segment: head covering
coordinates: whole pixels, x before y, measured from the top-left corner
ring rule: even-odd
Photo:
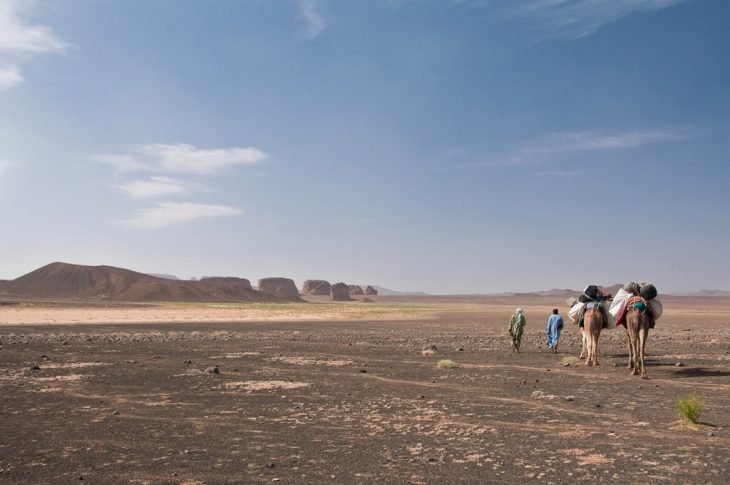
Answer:
[[[521,308],[517,308],[516,311],[516,313],[522,313],[523,311],[523,309]]]

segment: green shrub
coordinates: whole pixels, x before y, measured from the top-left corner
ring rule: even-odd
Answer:
[[[690,396],[679,397],[676,402],[676,408],[680,416],[681,417],[693,423],[698,423],[700,415],[704,408],[704,401],[699,395],[688,395]]]
[[[449,369],[457,367],[457,364],[451,360],[447,359],[442,359],[444,360],[439,360],[437,364],[437,367],[444,369]]]

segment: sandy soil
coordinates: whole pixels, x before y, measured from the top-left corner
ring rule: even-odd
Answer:
[[[673,302],[649,338],[649,381],[628,375],[624,334],[619,330],[604,331],[601,337],[601,367],[587,368],[581,362],[563,366],[580,351],[577,330],[568,324],[557,355],[545,352],[544,321],[553,302],[523,301],[529,321],[522,354],[510,354],[504,332],[514,302],[493,303],[465,302],[466,306],[425,311],[416,319],[267,322],[171,323],[111,324],[103,321],[66,325],[5,325],[0,328],[0,483],[364,483],[526,483],[609,482],[728,483],[730,476],[730,303],[721,299],[707,305],[689,300]],[[703,396],[706,405],[698,426],[679,421],[673,405],[678,397],[691,394]],[[447,357],[458,364],[453,370],[438,369],[436,362]],[[437,348],[433,355],[422,355],[423,348]]]

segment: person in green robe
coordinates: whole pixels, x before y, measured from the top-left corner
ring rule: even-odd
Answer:
[[[512,316],[509,328],[509,334],[512,340],[512,348],[513,352],[519,352],[520,347],[526,321],[526,317],[524,316],[522,308],[517,308],[515,312]]]

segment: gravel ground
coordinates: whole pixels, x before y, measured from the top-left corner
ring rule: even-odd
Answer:
[[[628,375],[625,335],[619,329],[602,332],[600,366],[591,369],[576,359],[581,345],[575,326],[566,327],[558,355],[546,352],[542,323],[528,326],[522,354],[510,353],[502,320],[471,313],[416,321],[180,324],[0,327],[0,483],[9,483],[474,483],[659,482],[724,484],[730,481],[730,329],[716,323],[708,328],[678,323],[663,328],[661,322],[649,337],[649,381]],[[674,408],[678,396],[700,394],[706,403],[697,426],[680,421]],[[456,362],[456,368],[440,369],[436,363],[443,358]]]

